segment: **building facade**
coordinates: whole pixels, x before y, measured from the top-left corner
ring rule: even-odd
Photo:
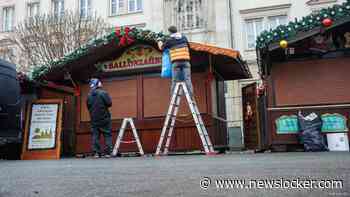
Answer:
[[[234,48],[242,52],[243,58],[248,61],[253,79],[226,82],[226,108],[229,132],[234,142],[230,145],[241,147],[244,141],[243,136],[242,99],[241,88],[250,83],[259,82],[258,66],[256,62],[255,39],[260,32],[287,23],[297,17],[301,17],[333,4],[344,2],[346,0],[267,0],[261,1],[253,0],[143,0],[0,0],[0,57],[11,60],[16,57],[16,51],[6,39],[10,34],[16,24],[26,18],[37,14],[52,13],[56,15],[63,14],[66,9],[78,12],[83,16],[95,14],[104,18],[113,26],[130,26],[149,29],[156,32],[161,31],[166,32],[168,25],[175,25],[188,36],[189,40],[225,47]]]
[[[56,15],[64,14],[64,12],[68,10],[80,13],[83,17],[95,14],[104,18],[112,26],[129,26],[149,29],[153,31],[165,31],[169,25],[177,25],[182,32],[186,33],[191,41],[197,41],[214,44],[224,47],[230,47],[230,26],[228,14],[228,1],[196,0],[101,0],[8,0],[0,0],[0,39],[3,40],[14,28],[17,24],[27,18],[40,14],[52,13]]]

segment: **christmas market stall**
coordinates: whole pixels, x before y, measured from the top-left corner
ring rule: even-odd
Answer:
[[[300,111],[304,116],[314,111],[322,120],[322,126],[321,133],[328,142],[328,146],[332,151],[334,146],[343,147],[342,150],[348,150],[350,146],[346,143],[349,134],[348,130],[350,113],[350,92],[348,86],[350,82],[350,0],[340,5],[336,5],[304,17],[299,20],[291,21],[288,25],[280,26],[273,30],[263,32],[257,39],[257,53],[261,76],[266,85],[262,96],[266,97],[266,107],[267,124],[265,131],[268,137],[267,144],[273,148],[287,148],[299,144],[298,135],[301,131],[297,116]],[[343,140],[334,140],[335,138]]]
[[[95,39],[50,65],[37,68],[33,74],[35,80],[58,87],[63,90],[58,93],[44,89],[38,94],[39,98],[64,98],[63,115],[63,128],[62,132],[65,137],[65,128],[73,129],[75,135],[63,140],[63,145],[74,143],[74,153],[78,154],[91,152],[91,142],[90,119],[86,104],[86,100],[89,90],[88,80],[92,77],[96,77],[102,80],[103,87],[111,96],[113,104],[111,109],[113,134],[114,143],[123,118],[133,118],[145,153],[154,153],[158,142],[166,113],[170,103],[170,79],[160,78],[162,59],[162,54],[157,48],[156,40],[166,38],[163,34],[146,30],[123,28],[116,28],[112,33],[101,38]],[[227,144],[227,136],[226,123],[219,118],[225,118],[224,81],[249,78],[251,76],[248,67],[241,57],[239,52],[231,49],[220,48],[215,46],[197,43],[190,43],[190,47],[192,70],[192,76],[195,97],[212,142],[215,148],[225,148]],[[176,124],[175,134],[171,142],[170,151],[185,151],[200,150],[202,146],[196,128],[184,99],[180,108],[180,115]],[[138,147],[134,144],[122,144],[120,152],[136,152]],[[132,139],[131,132],[127,132],[125,141]]]

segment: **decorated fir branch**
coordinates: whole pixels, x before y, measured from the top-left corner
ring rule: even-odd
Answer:
[[[164,40],[166,37],[162,32],[158,33],[153,32],[149,30],[145,30],[134,28],[131,29],[127,27],[123,28],[116,28],[109,34],[100,38],[95,39],[91,40],[86,44],[66,55],[62,58],[56,61],[52,62],[48,65],[37,66],[33,71],[32,75],[32,79],[37,80],[42,76],[50,72],[50,70],[58,67],[63,66],[68,63],[80,58],[81,57],[87,55],[90,49],[109,44],[109,43],[114,42],[116,43],[116,47],[121,48],[127,47],[133,43],[138,41],[142,42],[146,42],[154,44],[159,40]]]
[[[350,17],[350,0],[347,1],[340,5],[335,5],[331,7],[323,9],[317,14],[313,14],[303,17],[301,20],[295,19],[295,21],[291,21],[288,25],[281,25],[274,29],[269,31],[265,31],[260,34],[257,39],[256,44],[257,49],[262,49],[268,46],[273,43],[280,43],[281,48],[288,48],[288,40],[292,39],[296,36],[298,32],[306,32],[318,27],[331,27],[335,22],[339,20],[344,19],[344,17]]]

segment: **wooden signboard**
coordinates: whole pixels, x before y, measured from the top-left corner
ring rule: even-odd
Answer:
[[[156,67],[161,67],[162,61],[162,53],[157,50],[153,47],[148,45],[136,45],[129,48],[119,57],[114,60],[96,64],[95,66],[100,70],[104,72],[112,72],[125,70],[129,70],[145,68]]]
[[[60,140],[62,125],[62,111],[63,101],[59,99],[44,99],[42,100],[37,100],[30,103],[28,109],[26,117],[26,124],[24,136],[22,152],[21,159],[24,160],[47,159],[60,159],[61,140]]]

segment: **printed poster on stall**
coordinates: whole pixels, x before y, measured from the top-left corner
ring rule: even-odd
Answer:
[[[58,112],[59,108],[59,104],[33,104],[32,107],[28,142],[28,150],[45,149],[51,149],[55,148],[56,144],[57,122]]]

